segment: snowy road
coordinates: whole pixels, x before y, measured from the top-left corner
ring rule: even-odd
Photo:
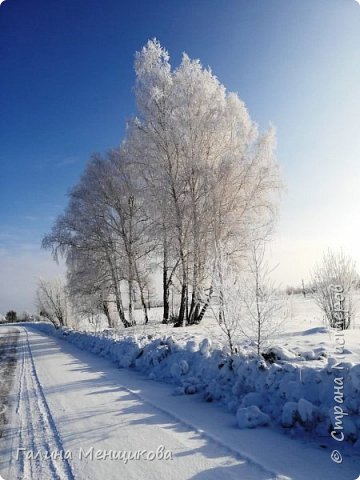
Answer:
[[[269,429],[261,429],[241,431],[235,427],[235,418],[218,406],[205,403],[195,396],[172,396],[172,386],[152,382],[133,371],[117,369],[108,361],[82,351],[64,341],[17,326],[20,332],[18,347],[17,380],[13,389],[13,417],[0,443],[0,472],[5,480],[22,479],[26,480],[67,479],[91,480],[112,479],[179,479],[210,480],[214,479],[269,480],[273,479],[316,480],[354,480],[360,472],[351,458],[345,458],[342,466],[331,462],[328,451],[293,440]],[[137,458],[127,461],[114,457],[119,451],[131,453]],[[0,337],[8,334],[7,327],[0,327]],[[45,458],[47,452],[58,453],[57,458]],[[158,457],[152,460],[152,452],[158,452]]]

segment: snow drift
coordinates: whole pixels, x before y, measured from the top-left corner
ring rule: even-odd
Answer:
[[[35,323],[31,325],[41,331],[64,339],[82,349],[109,359],[122,368],[133,368],[148,375],[150,379],[175,384],[174,395],[201,393],[207,402],[220,402],[236,415],[239,428],[251,428],[273,424],[290,430],[292,434],[310,432],[315,435],[330,438],[330,433],[334,431],[356,447],[360,448],[360,365],[349,363],[337,364],[335,359],[321,356],[322,365],[309,366],[308,358],[302,358],[293,352],[279,348],[272,349],[266,356],[267,360],[259,358],[246,352],[240,352],[236,355],[228,355],[226,351],[212,346],[211,341],[206,338],[201,341],[175,339],[171,336],[94,334],[62,328],[55,329],[53,325],[46,323]],[[339,418],[339,408],[344,414]],[[334,391],[334,385],[340,387]],[[338,382],[341,377],[342,387]]]

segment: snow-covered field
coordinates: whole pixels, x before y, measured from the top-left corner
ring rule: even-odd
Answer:
[[[314,299],[309,294],[305,298],[301,295],[291,295],[286,297],[286,315],[278,337],[272,343],[282,347],[290,349],[310,359],[318,351],[324,351],[328,357],[336,355],[336,335],[328,329],[323,319],[323,315],[315,303]],[[177,329],[170,325],[161,324],[162,308],[152,308],[149,313],[150,324],[143,325],[142,310],[135,310],[135,317],[138,323],[135,327],[125,329],[121,327],[115,335],[119,337],[133,335],[139,336],[146,335],[155,335],[166,336],[170,335],[179,340],[193,339],[199,342],[205,338],[209,338],[218,347],[226,345],[226,340],[210,311],[201,324],[192,326],[185,329]],[[360,362],[360,294],[356,294],[354,300],[357,314],[351,329],[345,332],[344,353],[347,361],[356,363]],[[105,321],[100,321],[97,328],[84,322],[80,326],[81,330],[100,333],[106,326]],[[249,343],[239,338],[239,345],[243,348],[251,350]]]
[[[220,329],[214,320],[208,316],[200,326],[175,329],[159,323],[160,311],[152,310],[152,323],[105,335],[56,329],[45,323],[18,326],[22,339],[18,351],[18,373],[13,395],[16,410],[1,442],[0,472],[6,480],[11,478],[40,479],[52,478],[107,479],[118,478],[245,479],[356,479],[360,472],[360,330],[356,325],[341,338],[343,359],[337,369],[339,339],[323,325],[322,315],[311,299],[294,296],[288,298],[287,319],[283,331],[273,344],[271,362],[260,361],[252,352],[248,342],[240,342],[238,355],[229,356]],[[79,458],[79,450],[120,451],[155,450],[162,445],[172,453],[172,459],[118,461],[108,457],[99,459]],[[31,451],[71,451],[71,458],[45,459],[15,458],[19,445]],[[342,455],[341,464],[331,460],[331,454],[336,461]]]

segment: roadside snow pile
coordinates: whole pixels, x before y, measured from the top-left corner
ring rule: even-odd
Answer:
[[[173,336],[133,335],[124,335],[117,337],[109,334],[99,335],[65,329],[56,329],[49,323],[35,323],[33,327],[45,333],[57,336],[66,340],[85,350],[109,359],[122,368],[133,368],[148,375],[153,380],[162,381],[176,385],[174,393],[178,395],[199,393],[209,402],[215,401],[225,404],[236,416],[239,428],[251,428],[268,425],[271,423],[280,425],[294,433],[311,432],[319,436],[329,437],[331,430],[339,436],[343,433],[345,440],[360,446],[360,364],[344,363],[338,365],[333,357],[328,359],[320,352],[314,352],[314,356],[307,353],[308,360],[313,357],[317,361],[312,363],[298,353],[282,348],[273,348],[268,350],[264,358],[260,359],[244,350],[235,355],[228,355],[226,350],[213,345],[208,338],[199,341],[186,337],[175,340]]]

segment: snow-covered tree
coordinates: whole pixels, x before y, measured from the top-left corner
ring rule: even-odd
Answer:
[[[241,287],[240,280],[240,272],[238,266],[231,261],[231,257],[222,244],[216,251],[216,255],[213,261],[212,270],[212,294],[216,301],[212,304],[211,309],[222,331],[225,336],[230,353],[233,354],[236,352],[236,346],[240,340],[240,336],[242,316],[242,308],[239,299]]]
[[[47,248],[51,248],[56,257],[59,253],[65,257],[68,268],[68,276],[72,291],[82,292],[85,296],[91,294],[102,298],[104,308],[111,297],[114,298],[119,317],[125,327],[136,324],[133,315],[133,300],[135,291],[138,290],[144,312],[145,324],[148,320],[146,294],[149,288],[149,255],[153,248],[153,243],[147,232],[149,222],[142,206],[143,200],[133,173],[132,165],[127,159],[125,150],[110,151],[106,158],[97,155],[92,158],[78,184],[72,189],[68,206],[64,214],[58,218],[51,233],[44,238],[43,245]],[[128,317],[127,319],[121,286],[122,281],[128,284]],[[78,280],[83,280],[77,285],[73,284]]]
[[[353,293],[359,278],[354,260],[342,251],[336,252],[329,249],[323,256],[322,261],[316,265],[312,274],[314,297],[317,304],[323,312],[331,328],[344,329],[349,329],[354,314]]]
[[[271,279],[271,271],[265,258],[266,242],[262,237],[252,240],[241,280],[241,287],[239,293],[239,300],[242,305],[242,320],[240,326],[241,334],[250,341],[255,348],[258,355],[262,353],[265,347],[272,341],[274,341],[281,331],[285,319],[284,300],[279,289],[276,289],[274,283]]]
[[[139,296],[143,308],[145,324],[148,320],[146,294],[150,290],[149,279],[154,262],[161,263],[163,282],[164,323],[169,321],[169,293],[172,285],[179,293],[179,306],[175,326],[201,322],[211,300],[213,276],[209,272],[208,266],[221,243],[234,256],[243,255],[256,228],[272,222],[276,208],[275,192],[281,188],[275,155],[275,134],[272,128],[264,134],[260,133],[237,94],[229,93],[212,72],[184,54],[180,65],[175,70],[170,66],[168,53],[157,40],[152,40],[137,54],[135,58],[137,115],[129,124],[121,147],[108,153],[105,158],[97,155],[90,161],[78,185],[72,190],[67,210],[56,222],[52,232],[44,238],[43,245],[65,256],[70,278],[81,274],[86,280],[83,293],[87,295],[92,281],[98,294],[102,280],[115,301],[117,310],[124,327],[135,323],[133,313],[135,293]],[[122,302],[126,282],[128,302]]]
[[[212,285],[214,297],[216,301],[212,308],[221,329],[225,333],[230,351],[234,354],[236,344],[245,339],[249,341],[259,356],[269,342],[276,339],[281,330],[284,320],[284,302],[279,290],[275,288],[271,278],[271,272],[268,267],[265,257],[266,240],[262,238],[257,238],[252,241],[245,257],[235,258],[222,244],[217,250],[213,265],[213,278]]]
[[[111,224],[111,212],[104,196],[107,190],[104,183],[109,177],[109,169],[100,156],[94,156],[89,163],[78,184],[71,190],[69,202],[64,214],[57,219],[50,234],[44,237],[43,246],[52,250],[55,259],[60,255],[64,256],[70,272],[77,267],[80,252],[83,257],[91,258],[93,267],[97,271],[93,272],[97,276],[105,275],[104,282],[111,281],[111,290],[115,300],[116,309],[120,319],[125,327],[132,325],[125,317],[122,294],[120,287],[120,282],[125,279],[125,272],[123,266],[124,252],[119,249],[120,245]]]
[[[114,316],[111,313],[111,306],[114,302],[112,284],[108,266],[97,253],[85,251],[78,249],[73,249],[72,254],[71,261],[68,266],[67,273],[67,282],[69,295],[76,311],[80,313],[84,316],[88,315],[89,318],[97,314],[104,314],[107,319],[109,328],[115,328]]]
[[[138,115],[128,130],[126,142],[133,159],[139,163],[146,183],[149,203],[153,203],[152,211],[158,212],[159,231],[175,241],[176,246],[174,264],[179,266],[180,302],[177,324],[196,323],[202,318],[200,313],[204,290],[210,286],[205,267],[208,257],[212,255],[217,241],[232,242],[234,251],[242,249],[246,243],[247,232],[253,220],[265,216],[275,205],[273,193],[280,185],[274,154],[274,133],[272,129],[264,135],[259,134],[243,103],[236,94],[226,92],[225,88],[212,73],[210,69],[204,69],[198,60],[191,60],[185,53],[179,68],[171,70],[168,52],[154,39],[150,42],[136,55],[135,68],[137,77],[136,88]],[[165,237],[164,246],[169,244]]]
[[[108,206],[111,211],[111,226],[120,243],[120,248],[124,252],[127,267],[125,276],[128,284],[128,294],[129,302],[128,307],[130,323],[133,323],[132,313],[134,297],[134,293],[138,293],[143,310],[145,323],[148,322],[146,295],[150,288],[151,255],[155,247],[155,243],[150,233],[151,220],[145,207],[146,200],[143,194],[144,187],[142,183],[130,154],[124,145],[121,149],[111,151],[109,158],[110,169],[109,174],[106,180],[106,195]]]
[[[38,281],[36,293],[36,301],[38,310],[40,315],[48,319],[56,326],[68,326],[69,312],[70,307],[64,281],[60,278],[55,278],[48,280],[39,278]]]
[[[16,311],[12,310],[11,310],[7,312],[5,317],[7,322],[12,323],[17,321],[17,315]]]

